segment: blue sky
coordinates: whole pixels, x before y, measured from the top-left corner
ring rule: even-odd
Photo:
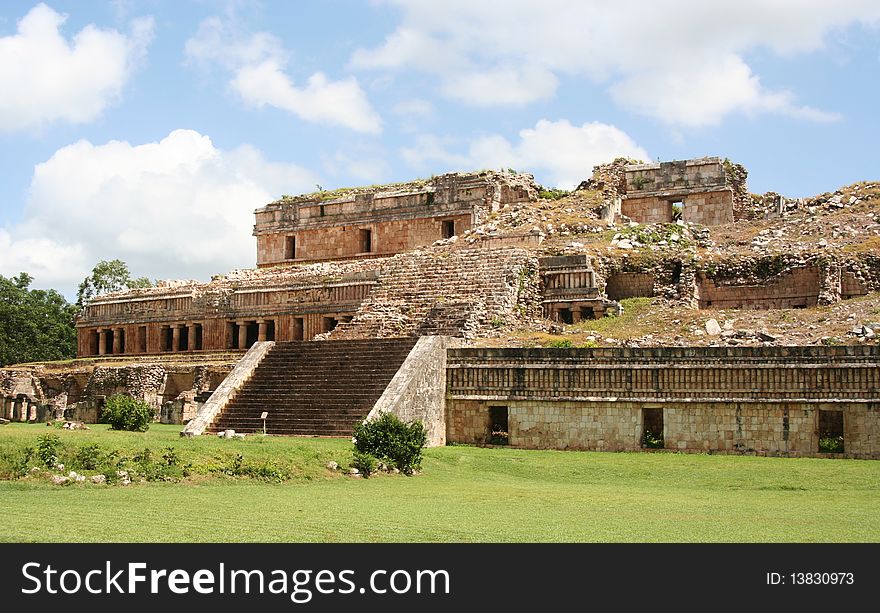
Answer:
[[[403,180],[454,170],[509,167],[532,172],[541,184],[569,188],[590,175],[591,166],[619,155],[666,160],[711,155],[727,156],[749,168],[749,189],[802,197],[878,176],[880,39],[880,4],[874,0],[746,0],[725,4],[675,0],[646,2],[484,0],[342,2],[120,0],[115,2],[60,1],[41,3],[8,0],[0,5],[0,274],[31,273],[37,287],[55,287],[69,296],[98,259],[122,258],[137,276],[201,279],[255,262],[252,210],[282,194]]]

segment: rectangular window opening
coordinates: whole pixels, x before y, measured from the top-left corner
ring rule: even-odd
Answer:
[[[664,430],[663,409],[653,408],[646,408],[642,410],[643,427],[642,440],[642,446],[648,448],[664,448]]]
[[[285,240],[285,248],[284,259],[291,260],[296,258],[296,236],[287,236]]]
[[[369,253],[373,251],[372,238],[372,230],[368,229],[360,229],[359,232],[359,237],[360,253]]]
[[[839,410],[819,410],[818,421],[819,446],[818,451],[821,453],[844,453],[844,420],[843,411]]]
[[[489,429],[488,440],[489,444],[498,445],[505,445],[509,444],[509,408],[506,406],[489,406]]]
[[[147,353],[147,326],[139,326],[137,334],[137,353]]]

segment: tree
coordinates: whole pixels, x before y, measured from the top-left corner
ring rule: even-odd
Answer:
[[[91,275],[85,278],[79,287],[77,298],[77,306],[81,307],[87,302],[96,296],[101,294],[128,289],[142,288],[151,286],[150,280],[144,277],[132,279],[127,264],[118,259],[107,261],[102,259],[93,269]]]
[[[73,358],[76,352],[76,332],[73,326],[73,317],[77,309],[55,290],[28,290],[33,278],[23,271],[17,277],[9,278],[0,275],[0,366],[24,362],[56,360]]]

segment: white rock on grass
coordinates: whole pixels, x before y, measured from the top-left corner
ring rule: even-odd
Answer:
[[[707,334],[711,336],[717,336],[721,334],[722,330],[719,324],[716,319],[712,318],[707,321],[705,325],[705,329]]]

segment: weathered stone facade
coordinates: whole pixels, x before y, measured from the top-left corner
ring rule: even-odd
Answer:
[[[702,158],[698,159],[626,166],[626,193],[621,204],[621,214],[640,223],[668,223],[676,219],[676,207],[683,221],[709,226],[729,223],[734,220],[734,189],[729,183],[723,162],[718,158]]]
[[[447,365],[447,441],[483,444],[491,440],[493,415],[504,409],[509,445],[533,448],[636,450],[644,448],[646,411],[658,410],[664,448],[685,451],[809,456],[822,455],[819,449],[820,420],[825,412],[841,411],[844,456],[880,459],[880,351],[875,347],[846,347],[680,348],[620,349],[451,349]]]
[[[387,256],[409,251],[459,234],[484,221],[488,215],[505,204],[537,199],[537,191],[531,176],[486,171],[472,174],[447,174],[427,180],[392,186],[351,190],[340,194],[319,193],[295,198],[283,198],[256,211],[257,265],[261,267],[282,263]]]
[[[303,340],[331,330],[340,322],[350,319],[376,283],[380,261],[321,264],[263,271],[236,271],[207,283],[191,283],[176,287],[157,287],[98,297],[88,304],[77,321],[79,356],[130,355],[246,349],[258,341],[275,340]]]

